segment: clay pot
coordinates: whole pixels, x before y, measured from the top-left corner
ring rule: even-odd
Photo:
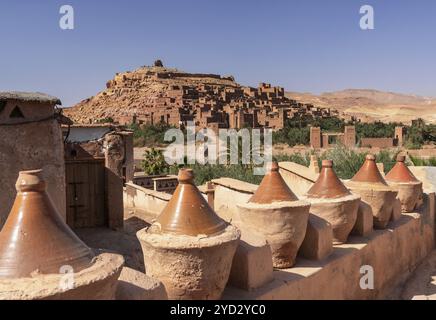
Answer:
[[[65,274],[70,270],[65,268],[64,273],[60,273],[43,275],[33,275],[32,277],[20,278],[4,278],[0,279],[0,300],[111,300],[115,299],[115,294],[118,283],[118,279],[124,264],[124,260],[121,255],[105,253],[100,253],[94,260],[91,266],[73,274]],[[71,283],[72,287],[69,287]]]
[[[237,205],[240,214],[241,224],[248,228],[253,232],[260,234],[266,239],[271,248],[274,267],[282,269],[292,267],[295,263],[296,256],[305,236],[308,222],[310,203],[303,201],[283,201],[269,204],[246,203]]]
[[[253,195],[249,200],[250,203],[266,204],[283,201],[295,201],[299,199],[297,197],[287,185],[279,172],[279,167],[277,162],[273,162],[270,166],[270,170],[264,177],[256,191]]]
[[[240,231],[229,224],[221,233],[210,237],[198,236],[186,236],[160,233],[152,227],[147,230],[140,230],[137,235],[143,249],[146,274],[161,281],[164,285],[169,299],[174,300],[215,300],[220,299],[228,280],[234,255],[240,238]]]
[[[219,299],[224,289],[229,277],[232,262],[240,236],[239,230],[218,217],[210,207],[193,182],[193,170],[183,169],[179,171],[179,184],[163,212],[150,227],[139,231],[137,235],[143,249],[146,274],[160,280],[165,286],[169,299]]]
[[[43,179],[41,170],[20,172],[16,187],[18,192],[12,209],[0,234],[0,300],[7,299],[113,299],[115,295],[116,283],[125,261],[122,256],[113,254],[101,254],[97,255],[78,238],[60,217],[46,192],[46,185]]]
[[[71,266],[77,272],[90,266],[95,254],[83,243],[61,219],[46,192],[46,185],[41,176],[42,170],[20,172],[16,187],[18,192],[14,204],[0,235],[0,278],[13,278],[30,277],[33,273],[42,274],[59,273],[59,269],[65,265]]]
[[[412,212],[422,203],[423,191],[422,186],[422,182],[417,179],[405,164],[405,156],[399,155],[397,158],[397,162],[391,170],[386,176],[386,181],[394,188],[398,191],[398,198],[401,203],[401,208],[402,212]]]
[[[307,193],[305,200],[311,203],[310,212],[311,213],[324,219],[331,224],[333,231],[333,244],[341,244],[346,242],[353,228],[357,218],[357,213],[360,201],[360,196],[352,194],[337,177],[333,169],[333,162],[330,160],[323,160],[321,172],[317,180]]]
[[[273,259],[273,264],[275,268],[288,268],[294,266],[296,256],[305,236],[308,221],[310,204],[304,201],[300,201],[285,183],[278,170],[278,163],[272,163],[270,171],[265,176],[254,195],[249,199],[248,203],[237,205],[239,212],[241,223],[252,231],[262,235],[271,247]]]
[[[380,229],[386,228],[391,218],[396,197],[398,192],[388,185],[379,171],[375,162],[375,156],[368,154],[366,158],[365,162],[361,168],[351,180],[351,181],[346,182],[346,186],[354,193],[360,195],[361,199],[371,207],[374,219],[374,227]]]
[[[374,155],[368,154],[366,157],[365,161],[362,166],[359,170],[351,180],[352,182],[359,183],[359,182],[364,183],[369,183],[371,184],[387,186],[387,184],[379,170],[375,161],[376,159]]]
[[[181,169],[178,176],[179,185],[174,192],[170,201],[156,220],[156,224],[159,224],[161,233],[167,233],[179,235],[185,235],[196,236],[200,234],[209,235],[221,232],[229,225],[215,213],[193,182],[193,170]]]

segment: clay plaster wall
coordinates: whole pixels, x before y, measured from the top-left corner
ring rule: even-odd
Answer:
[[[162,192],[160,192],[144,188],[135,184],[129,181],[126,185],[124,193],[124,205],[125,209],[129,209],[141,211],[153,215],[158,216],[162,211],[170,199],[172,195]]]
[[[214,208],[218,215],[227,221],[233,221],[238,220],[237,211],[237,204],[246,203],[248,200],[256,190],[258,186],[253,184],[230,178],[222,178],[212,180],[215,186],[214,203]],[[298,196],[303,196],[316,180],[318,175],[308,168],[291,162],[279,162],[280,172],[285,181],[289,186]]]
[[[392,138],[362,138],[361,141],[361,147],[366,147],[385,148],[392,148],[394,145],[394,139]]]
[[[432,192],[436,192],[436,167],[428,167],[424,166],[420,167],[416,166],[409,166],[409,168],[416,177],[418,179],[423,182],[423,187],[424,191],[429,193]]]
[[[4,108],[0,113],[0,122],[3,123],[13,124],[31,121],[38,121],[52,117],[54,114],[54,110],[52,105],[47,103],[40,103],[24,101],[8,100]],[[24,118],[18,117],[10,117],[11,113],[17,106]]]
[[[227,221],[233,221],[238,220],[237,211],[237,204],[246,203],[256,190],[258,186],[253,184],[229,178],[221,178],[212,180],[215,186],[214,203],[214,208],[217,214],[222,218]]]
[[[61,130],[57,121],[53,119],[40,122],[36,122],[24,124],[16,124],[12,126],[6,126],[0,125],[0,179],[1,183],[0,190],[0,228],[2,227],[9,213],[16,195],[15,185],[19,171],[26,170],[43,169],[45,178],[48,185],[48,192],[54,203],[64,220],[66,219],[65,171],[64,156],[64,149]]]
[[[424,196],[424,207],[416,213],[403,214],[398,220],[391,222],[386,230],[375,230],[368,237],[351,236],[346,244],[334,246],[333,253],[327,258],[321,261],[307,260],[298,255],[296,267],[288,269],[274,271],[274,281],[250,292],[227,286],[223,299],[376,299],[392,297],[392,290],[402,284],[416,267],[434,248],[435,194],[430,192]],[[213,179],[215,190],[215,210],[222,217],[228,221],[237,222],[238,218],[236,204],[247,202],[258,186],[229,178]],[[152,213],[157,217],[170,199],[170,195],[146,189],[128,182],[125,193],[125,205]],[[293,189],[305,179],[308,183],[316,178],[316,174],[310,171],[298,171],[299,175],[293,173],[297,167],[285,163],[280,165],[280,170],[295,175],[294,180],[300,182],[290,185]],[[371,266],[374,271],[374,290],[362,289],[359,284],[362,277],[361,266]],[[205,186],[199,186],[205,196]]]
[[[112,130],[110,126],[102,126],[74,127],[74,126],[70,128],[70,129],[68,137],[68,142],[85,142],[90,141],[97,140],[101,138]]]
[[[170,200],[172,195],[168,193],[164,192],[157,191],[145,188],[135,184],[132,182],[128,182],[125,186],[123,195],[124,209],[127,210],[131,210],[146,213],[148,217],[157,217],[162,211]],[[199,187],[203,196],[207,201],[207,194],[204,187]]]
[[[313,171],[307,167],[291,162],[280,162],[279,165],[280,169],[279,171],[286,183],[297,196],[301,196],[305,194],[313,184],[317,180],[318,174]]]

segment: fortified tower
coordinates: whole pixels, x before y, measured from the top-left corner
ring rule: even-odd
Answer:
[[[395,128],[394,138],[396,139],[398,148],[399,147],[402,147],[403,145],[404,127],[400,126],[396,127]]]
[[[310,127],[310,146],[313,148],[318,149],[322,148],[321,135],[321,131],[320,127]]]

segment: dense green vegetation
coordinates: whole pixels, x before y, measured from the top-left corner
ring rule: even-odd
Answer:
[[[319,161],[322,161],[324,159],[329,159],[333,160],[335,170],[338,176],[342,179],[351,179],[357,172],[363,164],[365,160],[367,153],[361,153],[354,150],[349,149],[341,145],[339,145],[334,148],[325,152],[320,157]],[[392,169],[396,162],[396,158],[398,154],[398,151],[393,152],[385,150],[381,150],[376,156],[376,163],[383,163],[384,167],[384,172],[386,173]],[[318,164],[321,166],[321,163]]]
[[[362,138],[377,138],[390,137],[394,137],[395,127],[398,126],[404,126],[400,123],[391,123],[376,122],[372,123],[355,123],[356,130],[356,134],[358,141]]]
[[[149,149],[151,150],[146,150],[143,156],[144,158],[141,163],[142,168],[146,175],[157,175],[167,173],[169,168],[161,151],[154,148]]]
[[[184,165],[180,166],[167,164],[161,151],[153,148],[145,152],[142,167],[146,174],[177,174],[180,167],[188,167],[193,169],[196,177],[195,182],[199,185],[216,178],[223,177],[228,177],[256,184],[260,183],[262,176],[253,175],[253,164],[241,164],[242,146],[239,144],[239,164],[233,165],[214,165],[206,164]],[[282,142],[292,146],[300,144],[309,145],[309,125],[320,126],[323,131],[332,132],[342,132],[347,123],[341,119],[335,118],[313,119],[305,116],[305,118],[293,119],[287,122],[285,128],[274,133],[273,138],[274,143]],[[334,167],[339,177],[343,179],[350,179],[358,170],[364,162],[366,154],[338,145],[334,148],[327,151],[318,156],[319,166],[323,159],[333,159]],[[131,125],[130,129],[134,130],[134,147],[167,145],[171,142],[164,142],[165,132],[173,127],[163,124],[158,125]],[[405,148],[420,148],[423,144],[436,141],[436,125],[426,125],[422,119],[414,122],[413,126],[408,126],[405,141]],[[393,137],[395,127],[400,123],[386,123],[376,122],[368,124],[360,123],[356,124],[357,141],[363,137]],[[383,150],[376,155],[377,161],[384,164],[385,174],[389,171],[395,163],[398,151]],[[274,159],[278,161],[291,161],[305,166],[309,165],[311,152],[303,154],[296,153],[291,155],[283,154],[276,155]],[[412,163],[417,166],[436,166],[436,158],[424,159],[411,156]]]
[[[343,179],[351,179],[364,163],[367,152],[362,153],[349,149],[342,145],[338,145],[334,148],[326,151],[317,157],[319,167],[321,167],[322,160],[327,159],[333,160],[335,170],[338,176]],[[398,151],[391,151],[383,150],[376,155],[376,161],[383,164],[385,173],[387,173],[395,164]],[[303,155],[296,153],[295,154],[287,155],[281,154],[274,157],[277,161],[291,161],[305,166],[309,166],[311,153],[306,153]]]
[[[141,125],[135,124],[131,124],[128,128],[134,131],[134,147],[139,147],[150,146],[150,147],[169,144],[169,142],[164,141],[164,136],[166,131],[175,127],[164,124],[159,124],[155,125],[147,124]]]
[[[436,142],[436,125],[427,124],[421,119],[415,121],[413,125],[409,126],[394,122],[388,123],[379,122],[369,123],[354,123],[356,130],[356,137],[358,145],[362,138],[371,138],[394,137],[394,131],[396,126],[402,126],[406,128],[406,133],[404,146],[409,149],[417,149],[428,143]],[[273,144],[281,143],[286,144],[292,147],[298,145],[309,145],[310,141],[310,126],[319,126],[323,132],[343,132],[345,126],[353,124],[336,117],[324,118],[305,116],[297,116],[292,119],[288,119],[285,124],[284,128],[273,133]],[[153,125],[149,124],[140,125],[133,124],[128,127],[134,131],[134,146],[136,147],[168,145],[170,142],[164,142],[164,135],[167,130],[175,127],[164,124]],[[107,123],[113,122],[113,119],[109,118],[100,121]]]
[[[103,124],[110,123],[108,124],[114,123],[114,119],[112,117],[109,117],[105,118],[97,120],[97,123]]]
[[[411,162],[412,160],[413,165],[418,166],[436,166],[436,158],[434,157],[428,158],[430,159],[425,159],[412,156],[410,156]]]
[[[408,130],[405,147],[411,149],[417,149],[421,148],[423,144],[430,142],[435,143],[436,141],[436,125],[432,124],[426,124],[424,120],[420,119],[416,120],[412,126],[408,128]]]
[[[310,126],[319,126],[322,131],[333,132],[342,132],[346,124],[343,120],[334,117],[328,118],[321,118],[305,116],[297,116],[292,119],[287,120],[283,129],[273,133],[273,143],[284,143],[290,146],[301,145],[308,145],[310,142]]]
[[[253,164],[245,165],[240,163],[236,165],[217,165],[203,164],[172,166],[168,165],[162,155],[161,151],[153,149],[145,153],[142,164],[144,171],[149,174],[177,174],[179,167],[185,167],[192,168],[195,173],[195,181],[198,186],[210,180],[221,177],[227,177],[245,181],[250,183],[259,184],[263,177],[257,175],[253,175]],[[340,178],[344,179],[348,179],[352,178],[362,165],[365,160],[366,153],[360,153],[340,145],[321,154],[318,159],[320,167],[322,159],[333,159],[335,170]],[[310,161],[310,153],[302,154],[295,153],[290,155],[281,154],[274,157],[275,161],[289,161],[308,166]],[[382,151],[376,155],[377,161],[383,163],[386,174],[393,166],[398,152]]]
[[[208,164],[204,165],[198,164],[193,165],[183,166],[193,169],[195,176],[195,182],[197,185],[201,185],[213,179],[224,177],[227,177],[255,184],[259,184],[264,176],[253,175],[253,168],[250,166],[240,164],[234,165],[212,165]],[[179,168],[172,167],[171,173],[177,174]]]
[[[142,162],[142,168],[146,174],[154,175],[163,174],[177,174],[180,168],[190,168],[194,170],[195,176],[195,183],[199,185],[203,184],[213,179],[224,177],[232,178],[251,183],[259,184],[262,178],[262,176],[253,175],[253,165],[245,165],[240,163],[235,165],[222,165],[218,164],[214,165],[208,164],[199,164],[171,165],[167,164],[160,150],[152,149],[144,154],[144,159]]]

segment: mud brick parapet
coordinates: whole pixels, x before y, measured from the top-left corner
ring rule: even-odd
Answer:
[[[400,219],[389,224],[387,229],[374,231],[368,237],[351,236],[346,244],[333,246],[333,253],[326,259],[322,261],[307,260],[300,257],[293,268],[274,271],[274,280],[265,286],[249,292],[227,286],[223,299],[368,299],[387,298],[391,294],[391,290],[402,283],[425,257],[433,250],[434,243],[435,194],[431,193],[424,196],[424,205],[419,212],[409,213],[403,213]],[[360,271],[362,266],[371,266],[374,271],[374,290],[363,289],[360,286],[360,280],[363,275]]]
[[[310,188],[314,184],[317,179],[319,174],[314,172],[314,170],[304,166],[291,162],[280,162],[279,165],[280,169],[280,173],[285,181],[292,189],[298,196],[304,195]]]
[[[240,204],[246,203],[256,190],[258,186],[256,185],[234,179],[228,178],[221,178],[212,180],[215,186],[214,206],[216,211],[218,215],[227,221],[239,221],[237,205]],[[233,201],[229,201],[230,198]]]
[[[128,182],[125,187],[124,194],[124,204],[125,210],[139,211],[145,212],[152,216],[156,218],[167,204],[171,197],[171,195],[167,193],[156,191],[142,187],[133,183],[134,182]]]
[[[322,217],[322,210],[315,215],[311,212],[305,231],[305,235],[292,267],[272,270],[274,248],[265,236],[253,229],[240,218],[241,208],[246,207],[259,186],[229,178],[216,179],[212,181],[214,189],[213,200],[215,211],[219,216],[239,229],[242,235],[235,253],[227,284],[222,299],[378,299],[391,297],[392,291],[404,282],[417,266],[435,247],[435,198],[433,174],[422,169],[410,168],[418,179],[422,179],[424,187],[421,205],[411,212],[401,212],[400,199],[392,199],[392,213],[385,229],[379,230],[373,228],[374,220],[373,216],[374,204],[359,200],[356,220],[349,236],[343,239],[344,243],[334,245],[333,225]],[[291,163],[279,163],[280,173],[287,184],[295,193],[300,200],[302,198],[321,176],[310,169]],[[157,207],[165,207],[171,195],[144,189],[128,183],[126,187],[127,205],[133,201],[137,209],[152,210],[155,217],[159,215]],[[374,275],[374,289],[362,289],[360,285],[363,275],[361,269],[364,266],[372,268]],[[207,199],[207,190],[211,189],[204,186],[199,188],[204,198]],[[266,204],[269,211],[276,205]],[[332,200],[321,199],[327,203]],[[250,219],[250,215],[243,218]]]

